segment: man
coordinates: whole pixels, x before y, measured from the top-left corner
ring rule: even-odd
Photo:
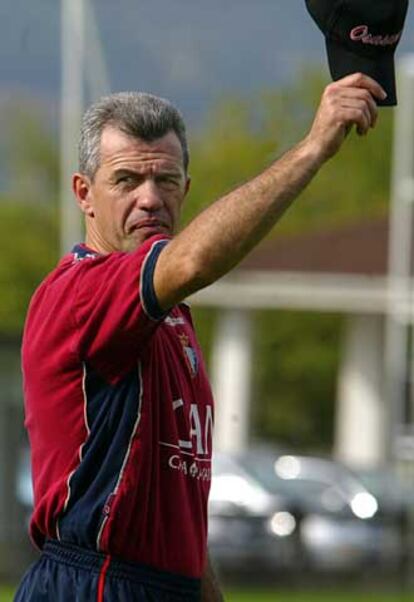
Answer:
[[[213,402],[185,298],[225,274],[258,243],[325,162],[338,151],[353,124],[362,136],[377,122],[376,99],[384,99],[385,93],[374,80],[357,73],[327,87],[309,134],[299,144],[254,179],[214,203],[174,238],[181,207],[190,185],[185,127],[178,112],[167,102],[146,94],[123,93],[105,98],[88,110],[82,123],[79,172],[73,176],[73,190],[86,222],[86,245],[78,245],[43,282],[32,299],[24,332],[23,361],[26,421],[32,449],[35,507],[31,523],[31,537],[43,551],[40,559],[27,574],[17,594],[16,601],[123,600],[214,601],[222,599],[206,562],[207,504],[210,475]]]

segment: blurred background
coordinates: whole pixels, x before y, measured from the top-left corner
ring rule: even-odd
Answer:
[[[398,57],[400,77],[398,110],[382,109],[377,129],[362,140],[352,133],[339,156],[330,162],[264,242],[234,272],[190,300],[216,397],[216,450],[210,507],[210,550],[226,589],[264,588],[269,594],[228,595],[230,600],[313,600],[308,591],[344,591],[383,593],[385,600],[414,599],[414,416],[412,308],[414,165],[414,52],[414,14],[410,7]],[[329,82],[323,38],[306,11],[303,0],[233,0],[199,3],[186,0],[41,0],[2,0],[0,7],[0,471],[0,585],[0,600],[7,601],[29,562],[37,557],[26,536],[32,501],[29,458],[24,422],[19,353],[24,318],[32,291],[65,251],[83,235],[70,191],[70,175],[76,164],[77,129],[85,105],[109,91],[140,89],[171,99],[183,112],[190,137],[192,189],[184,210],[183,224],[218,197],[254,175],[306,134],[324,87]]]

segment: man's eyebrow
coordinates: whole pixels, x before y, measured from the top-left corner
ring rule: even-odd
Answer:
[[[117,168],[113,173],[112,175],[114,176],[125,175],[139,175],[139,172],[133,169],[129,168]]]
[[[114,181],[123,176],[128,176],[139,177],[139,172],[129,168],[118,168],[113,171],[109,176],[110,180]]]
[[[155,177],[159,176],[168,175],[168,176],[181,177],[182,173],[182,171],[178,169],[171,168],[161,169],[160,171],[155,173]]]
[[[131,176],[137,178],[143,177],[142,176],[141,172],[132,168],[121,167],[114,170],[110,176],[110,181],[116,181],[120,177],[127,176]],[[156,170],[153,176],[154,178],[165,177],[181,178],[183,174],[181,170],[178,168],[170,166],[166,166]]]

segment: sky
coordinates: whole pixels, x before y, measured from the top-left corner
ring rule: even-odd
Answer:
[[[266,87],[278,86],[295,79],[305,66],[319,65],[327,71],[323,37],[306,11],[304,0],[140,0],[90,0],[95,13],[112,90],[140,89],[167,97],[177,104],[191,123],[200,120],[218,99],[229,94],[249,96]],[[40,99],[52,105],[58,103],[60,84],[60,17],[58,0],[0,0],[0,95],[4,98],[17,94]],[[410,5],[404,36],[397,55],[414,52],[414,11]],[[87,38],[91,27],[87,24]]]

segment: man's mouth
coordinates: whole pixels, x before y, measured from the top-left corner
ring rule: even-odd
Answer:
[[[153,219],[145,219],[135,223],[128,227],[129,233],[133,233],[134,231],[141,230],[145,230],[149,229],[152,230],[163,231],[168,230],[168,226],[163,222],[159,220]]]

